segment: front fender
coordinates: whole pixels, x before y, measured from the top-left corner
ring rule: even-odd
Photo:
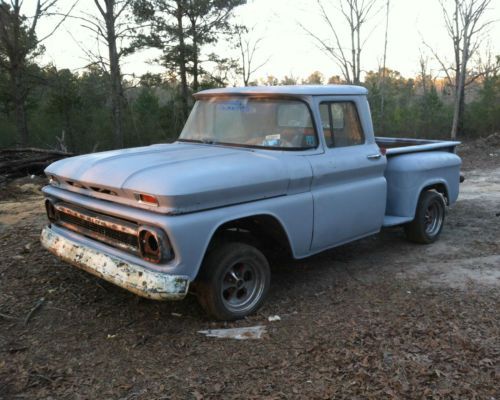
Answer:
[[[287,196],[282,196],[264,200],[195,213],[169,217],[167,222],[171,233],[170,239],[178,258],[176,273],[190,276],[193,280],[200,269],[203,259],[213,237],[219,228],[226,223],[239,219],[259,215],[267,215],[279,222],[288,240],[294,258],[300,258],[308,255],[312,236],[313,222],[313,206],[311,192]]]

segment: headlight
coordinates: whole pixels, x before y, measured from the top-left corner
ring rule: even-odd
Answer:
[[[155,263],[159,263],[161,261],[167,261],[173,259],[173,252],[169,240],[162,230],[151,227],[141,227],[139,231],[139,241],[141,256],[147,261]]]

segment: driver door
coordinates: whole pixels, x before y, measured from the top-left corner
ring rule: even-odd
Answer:
[[[322,101],[319,105],[323,135],[327,146],[323,154],[309,157],[313,171],[312,191],[314,204],[314,229],[311,250],[317,251],[345,243],[379,231],[382,226],[386,202],[386,181],[384,175],[386,160],[381,154],[372,134],[366,136],[365,131],[372,127],[363,126],[358,114],[359,107],[366,107],[366,115],[370,116],[366,99],[356,99],[343,101],[336,99],[329,101]]]

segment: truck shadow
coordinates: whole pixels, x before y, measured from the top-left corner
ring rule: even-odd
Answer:
[[[301,297],[305,294],[319,292],[336,287],[346,286],[354,280],[359,283],[370,284],[376,279],[378,270],[390,273],[391,264],[388,260],[397,259],[406,255],[408,250],[416,247],[415,245],[406,241],[401,228],[390,228],[383,230],[378,234],[325,251],[311,257],[300,260],[294,260],[290,259],[276,262],[272,264],[272,281],[270,297],[270,302],[278,300],[282,297],[292,296]]]
[[[260,320],[267,315],[291,312],[297,308],[297,303],[315,299],[318,294],[336,290],[355,284],[370,284],[376,279],[378,270],[382,265],[387,272],[387,260],[402,257],[412,245],[405,241],[401,229],[389,229],[370,237],[329,250],[303,260],[294,260],[279,257],[271,264],[272,276],[270,292],[267,301],[257,315],[249,318]],[[108,326],[110,331],[118,329],[134,329],[137,333],[150,331],[149,335],[158,332],[178,333],[185,329],[204,327],[212,323],[199,305],[194,295],[189,295],[182,301],[159,302],[141,298],[120,288],[72,267],[61,263],[58,273],[52,283],[61,287],[67,295],[59,299],[57,306],[63,308],[79,307],[78,314],[85,320],[94,320],[96,325],[104,327]]]

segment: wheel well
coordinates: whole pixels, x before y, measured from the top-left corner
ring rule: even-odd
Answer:
[[[426,191],[433,190],[439,193],[444,197],[446,205],[449,205],[449,198],[447,188],[445,184],[443,183],[438,183],[424,187],[421,193],[422,193]]]
[[[264,214],[245,217],[227,222],[218,227],[211,240],[209,248],[215,244],[223,240],[236,240],[245,242],[253,245],[257,247],[269,257],[278,252],[282,257],[284,252],[288,256],[292,256],[291,247],[286,233],[281,223],[273,216]]]

